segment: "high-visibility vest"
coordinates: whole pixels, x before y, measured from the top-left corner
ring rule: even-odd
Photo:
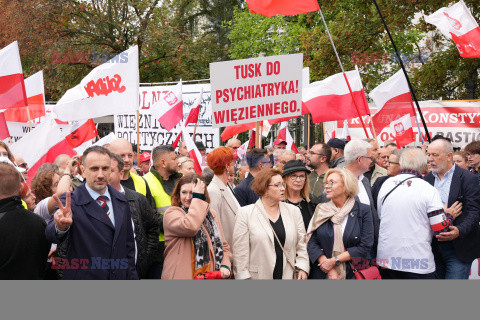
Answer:
[[[135,174],[130,173],[130,175],[134,183],[135,191],[144,195],[145,196],[146,196],[147,190],[146,183],[144,179],[140,176]]]
[[[28,210],[28,207],[25,201],[22,199],[21,202],[22,202],[22,206],[27,210]]]
[[[171,206],[171,196],[167,193],[165,191],[162,185],[158,179],[150,172],[143,177],[148,183],[152,196],[154,199],[157,212],[158,213],[163,215],[167,209]],[[160,241],[164,241],[164,234],[160,232],[159,239]]]

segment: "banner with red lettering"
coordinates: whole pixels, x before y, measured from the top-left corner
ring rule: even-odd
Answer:
[[[431,136],[440,135],[447,137],[451,139],[454,147],[462,147],[473,141],[480,140],[480,101],[420,101],[419,103]],[[352,139],[362,139],[366,137],[358,117],[348,120],[348,124]],[[377,133],[381,146],[383,141],[388,140],[395,140],[395,133],[391,132],[391,128],[387,127]],[[343,121],[333,121],[324,123],[325,130],[330,133],[334,130],[343,128]],[[420,139],[414,117],[411,118],[415,138],[415,142],[410,144],[409,146],[419,145]],[[375,104],[369,104],[372,115],[376,112]],[[369,117],[366,116],[362,118],[366,124],[369,124]],[[420,126],[425,139],[427,141],[421,121]]]
[[[119,54],[105,63],[95,68],[76,86],[68,90],[57,103],[53,110],[57,118],[63,121],[85,120],[119,113],[132,112],[138,110],[139,69],[138,58],[138,47],[135,46]]]
[[[212,94],[213,127],[224,127],[229,125],[240,124],[272,119],[300,116],[302,111],[302,82],[303,54],[293,54],[220,62],[210,63],[210,74]]]

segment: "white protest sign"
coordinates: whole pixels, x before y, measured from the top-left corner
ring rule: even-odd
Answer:
[[[213,127],[224,127],[228,125],[239,124],[279,118],[300,116],[302,109],[302,84],[303,54],[295,54],[291,55],[284,55],[210,63],[210,77],[212,89],[212,99]]]
[[[151,115],[150,108],[163,95],[167,93],[175,87],[174,86],[162,86],[140,87],[139,94],[139,103],[140,117],[139,121],[140,141],[140,150],[151,150],[158,145],[171,145],[175,140],[180,130],[180,124],[169,132],[162,127],[157,120]],[[211,103],[210,84],[196,84],[194,85],[183,85],[183,103],[184,121],[188,116],[190,109],[195,107],[196,101],[201,89],[203,88],[203,94],[196,133],[195,137],[195,141],[201,141],[205,146],[208,152],[219,147],[219,129],[212,128],[211,109]],[[137,144],[136,113],[114,114],[114,123],[115,133],[117,137],[126,139],[132,143]],[[194,124],[188,125],[189,133],[193,134],[193,130]]]

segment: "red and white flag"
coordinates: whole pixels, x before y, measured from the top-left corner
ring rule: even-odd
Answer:
[[[75,155],[75,152],[66,139],[66,135],[61,130],[57,123],[50,117],[46,117],[43,122],[38,125],[30,132],[11,146],[12,153],[21,156],[30,167],[28,174],[30,179],[35,176],[36,173],[41,165],[48,162],[53,163],[56,157],[61,154],[67,154],[71,156]]]
[[[182,86],[182,80],[176,85],[174,89],[169,91],[158,100],[151,108],[152,117],[156,118],[162,126],[164,128],[168,131],[171,131],[183,118],[183,109]]]
[[[17,41],[14,42],[0,50],[0,109],[23,107],[27,105],[27,99],[23,74],[20,57],[18,45]]]
[[[341,137],[341,139],[343,139],[347,141],[351,141],[351,137],[348,125],[348,120],[344,120],[343,129]]]
[[[0,140],[3,140],[10,137],[10,135],[6,120],[5,116],[5,112],[0,112]]]
[[[402,70],[398,70],[394,75],[371,91],[369,95],[373,100],[377,108],[377,112],[372,117],[373,124],[377,133],[379,133],[393,121],[407,114],[411,116],[415,116],[413,106],[413,102],[405,75]]]
[[[302,99],[311,114],[314,123],[351,119],[359,116],[350,92],[343,74],[339,73],[329,77],[324,80],[313,83],[302,89]],[[359,112],[361,116],[366,115],[370,113],[363,86],[358,70],[345,72],[352,90],[353,96],[359,108]]]
[[[45,116],[45,107],[44,86],[43,71],[39,71],[26,79],[24,80],[26,92],[28,107],[30,115],[31,120]],[[6,110],[5,115],[7,121],[12,122],[19,122],[24,123],[28,122],[27,107],[20,107],[16,108],[11,108]]]
[[[405,146],[415,141],[413,131],[410,115],[404,115],[404,116],[390,123],[390,129],[395,138],[398,148]]]
[[[275,145],[283,140],[287,143],[286,149],[292,151],[297,154],[298,150],[292,137],[288,129],[288,122],[283,122],[285,123],[282,123],[279,129],[278,136],[277,140],[274,142],[274,146]]]
[[[82,120],[121,113],[128,113],[135,112],[139,107],[138,101],[139,79],[138,46],[134,46],[111,59],[105,63],[93,69],[78,85],[73,88],[69,89],[57,103],[53,110],[59,120],[66,121]]]
[[[186,145],[188,153],[189,158],[193,159],[195,172],[200,175],[202,175],[202,167],[201,165],[202,161],[202,157],[198,149],[190,136],[186,131],[184,127],[182,125],[182,133],[183,139],[186,143]]]
[[[195,103],[194,108],[191,109],[189,114],[186,120],[185,121],[184,126],[186,126],[190,123],[196,124],[198,121],[199,114],[201,106],[201,104],[203,96],[203,86]]]
[[[245,157],[248,149],[249,141],[248,141],[243,144],[236,150],[234,155],[235,155],[241,160],[243,160]]]
[[[93,119],[90,119],[86,121],[73,121],[70,128],[70,134],[67,135],[65,139],[66,139],[72,148],[76,148],[89,141],[96,137],[98,134],[95,123],[94,123]]]
[[[434,13],[428,16],[425,16],[425,21],[436,26],[447,38],[451,38],[455,43],[462,58],[480,58],[480,27],[471,13],[463,1],[461,1],[449,7],[443,7]]]
[[[254,13],[269,17],[274,16],[279,14],[288,16],[306,13],[320,10],[317,0],[294,0],[296,1],[288,0],[247,0],[248,7],[251,12]]]

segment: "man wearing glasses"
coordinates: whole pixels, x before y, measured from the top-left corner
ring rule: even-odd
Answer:
[[[14,155],[15,163],[17,166],[18,167],[25,169],[24,173],[23,171],[22,174],[23,178],[26,180],[28,179],[28,173],[29,167],[27,163],[26,163],[24,159],[19,156]]]
[[[329,169],[330,160],[332,155],[332,150],[328,144],[318,143],[311,147],[309,151],[306,155],[307,163],[306,161],[307,166],[311,168],[312,172],[308,175],[310,190],[310,200],[316,205],[319,203],[327,202],[328,200],[324,192],[323,182],[326,171]]]
[[[372,144],[362,140],[352,140],[345,146],[345,160],[346,164],[345,169],[351,171],[358,180],[359,192],[357,196],[360,202],[370,206],[372,210],[374,226],[374,245],[372,249],[372,258],[376,256],[376,249],[378,242],[379,222],[379,218],[373,202],[373,197],[369,180],[364,175],[369,169],[374,160],[374,154],[372,150]]]

